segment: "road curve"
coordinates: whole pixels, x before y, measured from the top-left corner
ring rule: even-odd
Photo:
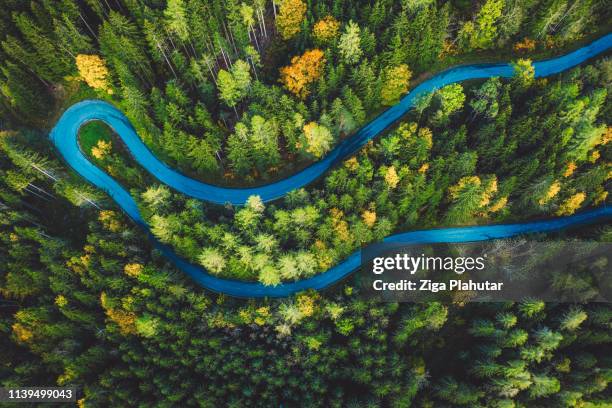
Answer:
[[[77,103],[66,110],[50,133],[50,139],[64,160],[78,173],[92,184],[108,193],[119,206],[138,224],[148,231],[157,248],[177,266],[205,288],[237,297],[285,297],[306,289],[322,289],[344,278],[360,265],[360,251],[356,251],[341,263],[325,272],[308,279],[290,283],[285,283],[272,287],[260,284],[223,279],[211,275],[202,268],[189,263],[175,254],[172,249],[158,241],[150,232],[150,228],[142,217],[135,201],[125,189],[111,177],[88,160],[81,150],[78,141],[78,131],[83,124],[93,120],[100,120],[108,124],[121,138],[136,161],[161,182],[189,196],[213,203],[242,205],[250,195],[258,195],[265,201],[274,200],[317,179],[332,166],[350,156],[398,120],[412,107],[419,96],[452,83],[473,79],[496,77],[511,77],[513,72],[512,64],[505,63],[462,66],[447,70],[423,82],[394,105],[340,144],[325,157],[307,168],[281,181],[255,188],[233,188],[214,186],[188,177],[172,169],[155,157],[142,141],[124,114],[106,101],[88,100]],[[612,209],[602,207],[567,217],[516,224],[450,228],[408,232],[387,237],[385,242],[425,243],[477,241],[496,238],[504,238],[527,233],[551,231],[594,222],[612,216]],[[562,72],[606,51],[612,47],[612,34],[608,34],[592,43],[561,57],[534,63],[536,77],[542,77]]]

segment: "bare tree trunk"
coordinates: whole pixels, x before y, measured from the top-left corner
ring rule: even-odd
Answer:
[[[252,58],[250,57],[248,58],[251,63],[251,65],[252,65],[256,80],[258,81],[258,77],[256,67]]]
[[[261,17],[260,24],[260,25],[263,29],[263,33],[265,38],[269,37],[268,36],[265,23],[265,17],[263,12],[263,8],[262,8],[258,10],[258,11]]]
[[[87,28],[89,31],[97,41],[98,39],[98,37],[84,18],[80,12],[79,15],[79,16],[84,23]]]
[[[260,49],[259,44],[257,38],[256,32],[255,32],[254,28],[252,28],[254,40],[255,40],[256,47],[258,52],[260,52]]]
[[[170,62],[163,49],[158,40],[157,40],[155,36],[154,39],[158,48],[162,54],[166,62],[173,74],[175,78],[176,80],[177,78],[177,77],[176,73],[173,68]]]

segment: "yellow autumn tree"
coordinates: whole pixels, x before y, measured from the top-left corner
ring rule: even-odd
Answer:
[[[316,312],[315,306],[315,302],[318,298],[317,294],[311,293],[303,293],[297,296],[297,305],[298,309],[302,316],[307,317],[311,316]]]
[[[612,126],[608,126],[605,132],[602,134],[600,144],[605,145],[611,141],[612,141]]]
[[[533,40],[527,37],[525,37],[522,41],[515,43],[513,47],[514,51],[520,53],[526,52],[530,52],[534,50],[536,46],[536,44],[535,40]]]
[[[509,197],[505,196],[500,198],[494,203],[493,203],[489,209],[490,212],[495,213],[501,210],[506,207],[508,200],[508,198]]]
[[[303,55],[293,57],[291,61],[291,65],[283,67],[280,71],[281,75],[280,79],[285,88],[297,96],[303,99],[309,94],[308,85],[319,78],[323,72],[325,60],[323,51],[319,49],[307,50]]]
[[[383,83],[381,91],[381,98],[383,105],[388,106],[396,104],[401,96],[407,92],[412,73],[406,64],[399,64],[401,65],[386,68],[383,77]]]
[[[339,32],[340,24],[338,20],[331,16],[327,16],[317,22],[313,27],[313,33],[315,40],[321,43],[326,43],[330,41],[337,36],[338,32]]]
[[[385,176],[385,181],[388,186],[392,189],[394,189],[397,185],[399,181],[400,180],[398,175],[394,166],[390,166],[386,171]]]
[[[568,162],[564,171],[563,176],[566,177],[566,178],[571,176],[577,168],[577,166],[575,162]]]
[[[278,31],[283,39],[287,40],[295,36],[301,29],[301,25],[306,13],[307,8],[306,4],[301,0],[283,0],[280,4],[279,12],[276,18],[276,24]]]
[[[558,194],[561,188],[560,182],[556,181],[550,185],[548,189],[545,193],[538,201],[539,205],[544,205],[547,203]]]
[[[133,277],[137,277],[142,273],[143,269],[143,265],[138,263],[129,263],[131,264],[126,264],[124,267],[124,272],[129,276]]]
[[[497,178],[493,175],[488,181],[482,194],[482,196],[480,202],[480,206],[483,207],[489,204],[491,200],[492,195],[496,193],[497,191]]]
[[[601,191],[596,197],[594,201],[594,205],[597,205],[605,201],[608,196],[608,191]]]
[[[580,192],[575,194],[570,197],[560,205],[557,211],[557,215],[563,216],[566,215],[570,215],[574,213],[581,205],[586,198],[586,194],[584,192]]]
[[[88,55],[80,54],[76,56],[76,64],[81,78],[91,87],[95,89],[99,89],[105,91],[110,94],[112,94],[110,87],[108,76],[109,72],[104,59],[97,55]]]
[[[13,332],[16,337],[20,342],[25,343],[29,342],[33,339],[34,335],[33,332],[26,327],[20,323],[16,323],[12,325]]]
[[[602,156],[598,150],[593,150],[595,151],[592,151],[588,158],[589,162],[594,163]]]
[[[112,148],[112,144],[110,141],[98,140],[97,145],[91,148],[91,155],[97,159],[101,160],[111,152]]]
[[[122,224],[118,217],[117,213],[111,210],[101,210],[98,219],[106,229],[112,232],[119,232],[122,228]]]
[[[354,171],[358,169],[359,167],[359,163],[356,157],[351,157],[351,158],[347,160],[344,162],[344,166],[351,171]]]
[[[130,312],[114,307],[112,303],[113,303],[108,297],[105,292],[101,292],[100,301],[102,306],[105,311],[107,316],[114,322],[118,325],[120,333],[124,335],[136,334],[136,317],[134,313]]]
[[[362,218],[365,224],[369,227],[373,227],[376,221],[377,216],[375,211],[365,210],[362,214]]]

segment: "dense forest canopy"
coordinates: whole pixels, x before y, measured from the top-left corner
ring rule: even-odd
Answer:
[[[277,177],[316,159],[386,106],[395,103],[408,88],[410,81],[436,69],[462,60],[457,56],[472,55],[495,56],[487,50],[508,50],[516,54],[552,53],[575,41],[606,30],[610,20],[605,2],[577,1],[490,0],[482,3],[419,1],[328,1],[305,2],[301,0],[239,2],[235,0],[205,2],[198,0],[147,1],[93,0],[78,2],[69,0],[35,2],[7,1],[0,22],[0,86],[4,109],[21,119],[32,121],[50,113],[51,99],[59,95],[68,100],[90,97],[106,98],[122,107],[148,145],[169,163],[190,174],[205,179],[240,184]]]
[[[580,67],[546,79],[534,79],[531,60],[562,54],[610,30],[609,4],[596,0],[366,1],[41,0],[37,1],[4,0],[0,21],[0,350],[0,386],[54,385],[79,387],[79,407],[136,406],[574,407],[589,408],[610,406],[612,308],[600,303],[558,304],[529,299],[514,303],[378,303],[364,300],[351,279],[320,293],[306,292],[284,300],[237,300],[201,289],[150,246],[145,234],[104,195],[62,164],[46,137],[61,112],[80,99],[105,99],[124,111],[146,144],[165,162],[191,176],[218,184],[251,185],[287,176],[321,157],[428,76],[448,67],[469,62],[514,61],[516,76],[449,85],[425,97],[397,126],[330,171],[318,182],[265,205],[256,195],[241,207],[209,205],[173,191],[137,166],[117,136],[102,123],[90,122],[80,131],[79,145],[93,162],[131,191],[155,236],[185,258],[219,276],[275,285],[312,276],[336,264],[358,248],[398,231],[445,226],[484,224],[565,215],[610,202],[612,61],[605,55]],[[561,234],[560,238],[611,241],[609,224]],[[554,284],[582,287],[575,275]]]

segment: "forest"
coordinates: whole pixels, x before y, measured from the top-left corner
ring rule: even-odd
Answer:
[[[182,195],[140,168],[112,129],[94,120],[80,129],[79,145],[88,158],[130,191],[154,236],[184,258],[216,276],[274,286],[311,277],[333,267],[356,250],[393,233],[440,227],[493,224],[568,215],[609,204],[612,152],[612,63],[609,52],[580,66],[548,78],[534,78],[533,62],[566,53],[610,32],[610,10],[606,1],[584,0],[271,0],[58,0],[4,0],[0,21],[0,350],[0,386],[75,386],[79,390],[78,407],[136,406],[515,407],[610,407],[612,309],[608,302],[548,303],[532,298],[502,303],[381,303],[365,299],[351,277],[322,292],[307,291],[286,299],[237,299],[200,288],[154,248],[147,236],[105,193],[84,181],[61,160],[46,136],[62,113],[79,100],[105,99],[125,113],[143,141],[162,161],[192,178],[227,186],[255,186],[282,179],[316,162],[424,80],[447,68],[468,63],[512,61],[516,76],[451,84],[425,96],[399,123],[313,183],[270,203],[252,195],[244,206],[210,204]],[[539,237],[610,242],[612,229],[605,223]],[[557,284],[580,287],[581,282],[570,275]]]

